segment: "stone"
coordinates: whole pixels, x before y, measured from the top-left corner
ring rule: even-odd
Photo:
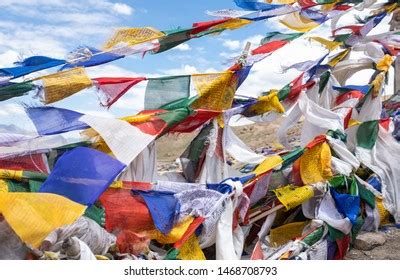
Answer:
[[[379,232],[363,232],[365,233],[360,233],[357,237],[354,243],[354,248],[359,249],[357,250],[367,251],[371,250],[378,246],[382,246],[386,241],[386,238],[384,234]]]

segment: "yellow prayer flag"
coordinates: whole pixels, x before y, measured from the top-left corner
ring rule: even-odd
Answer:
[[[386,54],[376,65],[376,69],[380,71],[387,72],[391,66],[393,62],[393,57],[390,55]]]
[[[8,192],[8,186],[5,180],[0,180],[0,193],[5,192],[5,193]]]
[[[386,209],[383,204],[383,202],[382,198],[380,198],[376,197],[376,206],[378,210],[380,219],[380,226],[386,225],[390,223],[389,219],[390,215],[390,214]]]
[[[276,193],[277,198],[285,207],[287,211],[296,207],[300,205],[314,196],[314,191],[312,187],[308,186],[297,187],[290,185],[283,187],[274,190],[275,195]]]
[[[359,125],[362,123],[359,121],[354,119],[350,119],[348,124],[348,128],[349,128],[353,126]]]
[[[0,169],[0,178],[3,179],[8,179],[20,181],[22,180],[23,172],[24,171],[18,170]]]
[[[86,74],[84,68],[73,68],[68,70],[37,78],[43,80],[44,90],[44,103],[47,104],[56,102],[72,95],[84,89],[92,86],[92,81]]]
[[[166,36],[164,33],[151,27],[145,27],[143,28],[122,28],[117,30],[114,34],[105,44],[103,48],[105,50],[110,49],[119,44],[123,43],[129,45],[134,45],[142,43],[156,39]]]
[[[304,17],[298,12],[294,12],[285,16],[280,22],[284,25],[290,29],[300,32],[307,32],[313,29],[318,26],[320,24],[309,19]]]
[[[341,42],[331,41],[321,37],[315,36],[313,37],[309,37],[310,40],[313,40],[321,44],[330,51],[332,51],[342,45],[344,44]]]
[[[119,119],[126,121],[130,123],[135,123],[146,122],[150,120],[154,115],[155,114],[143,114],[139,115],[130,116],[124,117]]]
[[[38,248],[43,240],[54,230],[65,225],[72,223],[84,213],[86,206],[77,203],[59,195],[48,193],[26,193],[14,192],[12,193],[0,193],[0,212],[12,228],[21,239],[28,244],[32,245],[34,248]]]
[[[333,176],[331,168],[331,151],[329,145],[325,142],[318,144],[311,148],[306,150],[300,158],[300,172],[301,178],[304,184],[311,184],[326,180]]]
[[[109,187],[110,188],[118,189],[122,189],[123,187],[123,181],[114,181],[114,183],[113,181]]]
[[[290,223],[270,230],[270,237],[269,235],[270,241],[272,246],[277,247],[282,245],[297,237],[301,237],[302,236],[302,232],[304,228],[307,224],[307,222],[293,222],[295,223]]]
[[[332,58],[328,63],[329,66],[334,67],[335,67],[337,63],[338,63],[346,57],[350,52],[350,48],[347,49],[341,52]]]
[[[257,168],[252,172],[254,173],[258,176],[259,175],[267,172],[277,167],[282,164],[283,160],[280,156],[276,155],[277,156],[270,156],[265,159],[262,163],[257,166]]]
[[[210,110],[221,111],[230,108],[232,104],[236,89],[237,82],[231,71],[227,71],[227,72],[211,74],[196,74],[192,75],[192,80],[197,91],[200,97],[193,103],[192,107],[196,109],[206,109]]]
[[[171,231],[166,235],[157,230],[150,231],[149,233],[150,239],[154,239],[158,242],[162,244],[172,244],[180,240],[185,233],[188,228],[193,221],[194,219],[193,217],[189,217],[184,220],[173,227]]]
[[[182,260],[206,260],[205,256],[201,248],[200,247],[198,239],[196,235],[192,234],[189,238],[183,245],[180,249],[180,251],[177,257]]]
[[[212,27],[213,30],[222,29],[228,29],[232,30],[240,28],[243,26],[250,24],[252,21],[250,20],[237,18],[233,18],[223,23],[216,25]]]
[[[324,11],[329,11],[333,9],[334,7],[335,9],[336,4],[341,1],[338,0],[336,0],[328,4],[322,4],[321,10]]]
[[[379,94],[382,87],[384,83],[385,77],[385,72],[382,72],[378,74],[372,82],[373,90],[372,92],[373,96],[373,97],[377,97]]]
[[[278,92],[275,90],[269,94],[265,96],[262,96],[258,98],[258,102],[250,107],[249,111],[253,112],[257,115],[260,115],[270,111],[274,111],[279,113],[283,113],[285,112],[285,108],[283,106],[280,102],[278,96]]]

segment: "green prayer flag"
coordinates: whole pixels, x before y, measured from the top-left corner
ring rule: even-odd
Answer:
[[[356,135],[357,141],[357,145],[360,147],[368,149],[372,149],[374,147],[376,140],[378,136],[379,128],[379,122],[378,120],[374,120],[372,121],[368,121],[361,124],[358,129]]]
[[[15,97],[21,96],[35,88],[35,85],[31,82],[24,82],[22,83],[17,83],[1,87],[0,88],[0,101],[2,101]]]
[[[147,85],[145,93],[145,101],[144,105],[145,109],[158,109],[162,106],[181,99],[188,98],[190,93],[190,85],[191,75],[186,75],[184,76],[173,76],[158,78],[150,78]]]

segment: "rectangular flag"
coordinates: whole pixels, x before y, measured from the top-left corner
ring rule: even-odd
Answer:
[[[146,79],[145,77],[130,78],[124,77],[103,77],[99,78],[92,79],[95,81],[95,85],[98,90],[100,94],[100,102],[102,106],[109,108],[131,88],[135,85]]]
[[[48,193],[26,193],[16,192],[12,193],[6,192],[0,192],[0,213],[15,232],[24,242],[36,248],[40,246],[42,241],[53,231],[58,228],[73,223],[84,213],[86,206],[79,204],[59,195]]]
[[[146,110],[150,109],[158,109],[164,105],[183,98],[188,98],[190,93],[190,85],[191,75],[186,75],[184,76],[170,76],[159,78],[150,78],[146,88],[145,97],[145,102],[144,107]]]
[[[61,100],[74,94],[84,89],[92,86],[92,81],[86,74],[84,68],[73,68],[73,69],[60,72],[41,77],[36,79],[42,79],[44,88],[44,93],[43,100],[45,104],[53,103],[57,101]]]
[[[127,45],[129,46],[138,44],[161,38],[166,35],[162,32],[157,30],[151,27],[145,27],[141,28],[122,28],[116,31],[112,37],[107,41],[103,48],[105,50],[109,50],[122,45],[126,46]]]
[[[78,203],[89,206],[93,204],[105,190],[114,180],[116,177],[126,166],[117,160],[106,154],[90,148],[82,147],[78,147],[63,154],[56,163],[54,168],[47,179],[40,188],[39,192],[46,193],[54,193],[68,198]]]

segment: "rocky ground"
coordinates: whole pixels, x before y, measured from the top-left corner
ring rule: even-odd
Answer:
[[[380,231],[376,234],[371,234],[365,238],[363,238],[363,234],[359,235],[357,239],[363,239],[360,245],[361,246],[353,245],[358,248],[352,248],[348,253],[346,257],[347,260],[400,260],[400,229],[393,227],[386,227]],[[381,243],[384,241],[383,245]]]

